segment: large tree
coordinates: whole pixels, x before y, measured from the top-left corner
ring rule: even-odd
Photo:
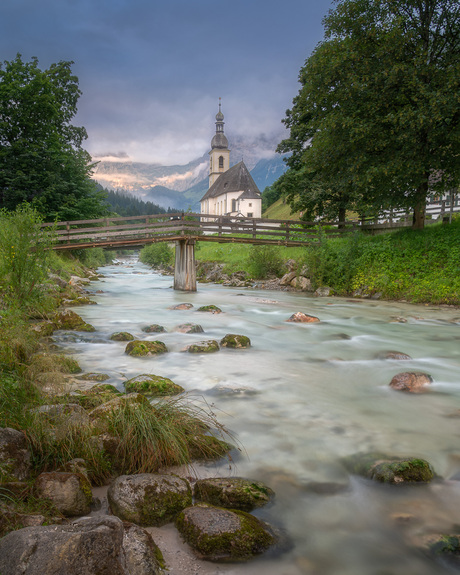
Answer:
[[[97,217],[104,214],[106,209],[102,194],[97,190],[96,185],[91,179],[91,158],[81,145],[87,137],[86,129],[72,125],[72,121],[77,112],[77,102],[81,94],[77,78],[71,71],[72,62],[63,61],[52,65],[46,70],[40,70],[36,57],[25,63],[19,54],[14,60],[0,64],[0,208],[12,210],[19,204],[26,202],[33,204],[45,218],[64,220]]]
[[[424,227],[426,199],[430,189],[446,191],[458,186],[460,178],[460,7],[457,0],[336,0],[336,6],[324,19],[325,37],[302,68],[299,77],[301,88],[283,122],[290,129],[290,136],[279,145],[279,151],[291,153],[286,160],[289,168],[281,183],[295,209],[304,209],[307,216],[344,216],[345,208],[370,213],[390,207],[411,207],[414,211],[414,227]]]

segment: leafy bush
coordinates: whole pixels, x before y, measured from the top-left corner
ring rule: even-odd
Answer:
[[[282,274],[283,268],[283,261],[277,248],[278,247],[267,245],[254,245],[251,248],[248,258],[250,271],[255,279],[264,279],[270,276],[278,276]]]
[[[160,242],[147,245],[141,250],[139,257],[141,262],[154,267],[163,267],[173,265],[174,261],[174,251],[167,242]]]
[[[41,228],[42,220],[38,212],[25,203],[17,207],[14,212],[0,210],[0,287],[4,299],[11,304],[15,302],[19,305],[25,306],[40,298],[41,291],[40,284],[47,276],[48,272],[49,249],[53,242],[54,232],[52,228]]]

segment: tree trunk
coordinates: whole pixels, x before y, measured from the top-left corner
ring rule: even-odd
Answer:
[[[417,190],[415,198],[414,210],[413,219],[412,229],[423,229],[425,225],[426,213],[426,200],[428,193],[428,174],[426,174],[426,180],[420,184]]]
[[[338,229],[343,229],[345,228],[346,208],[342,207],[339,208],[338,217],[339,222],[338,225]]]

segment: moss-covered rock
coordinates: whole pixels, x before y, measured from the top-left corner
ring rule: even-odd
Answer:
[[[137,392],[147,396],[154,397],[170,396],[177,395],[186,391],[182,387],[168,378],[156,375],[146,374],[142,374],[128,380],[125,384],[125,389],[127,393]]]
[[[210,478],[198,480],[195,484],[194,489],[194,495],[196,500],[205,502],[220,507],[231,509],[239,509],[247,512],[265,505],[274,497],[274,491],[260,481],[253,481],[239,477],[230,477],[228,478]]]
[[[116,332],[112,334],[111,333],[110,340],[115,341],[122,341],[120,342],[132,341],[134,340],[134,336],[128,332]]]
[[[186,509],[180,513],[176,521],[176,526],[186,542],[198,553],[201,558],[212,561],[246,561],[265,551],[272,545],[276,543],[276,537],[268,526],[255,517],[242,511],[224,509],[206,505],[197,505]]]
[[[203,333],[204,331],[202,327],[200,325],[192,323],[186,323],[176,326],[174,329],[174,331],[182,333]]]
[[[344,458],[343,462],[346,468],[352,473],[383,483],[395,484],[418,483],[429,483],[435,476],[434,472],[430,464],[426,460],[418,458],[397,458],[379,453],[366,453],[354,455]]]
[[[92,409],[105,403],[122,395],[120,391],[117,388],[110,384],[97,384],[87,390],[76,390],[71,397],[73,401],[75,401],[81,405],[86,409]]]
[[[116,411],[124,408],[127,404],[134,406],[137,404],[146,406],[146,405],[150,406],[150,402],[144,395],[136,393],[132,393],[127,395],[120,395],[96,407],[89,412],[90,419],[94,421],[102,419]]]
[[[71,310],[67,310],[63,311],[60,311],[56,313],[53,319],[57,329],[74,330],[78,331],[93,332],[95,331],[95,328],[91,325],[87,323],[77,314]]]
[[[150,324],[152,325],[145,326],[141,328],[143,332],[148,333],[162,333],[166,332],[166,329],[162,326],[158,324]]]
[[[249,337],[243,335],[231,334],[226,334],[220,342],[221,347],[226,347],[238,349],[244,348],[248,348],[252,345]]]
[[[218,342],[214,340],[206,340],[208,341],[203,341],[192,344],[187,346],[186,350],[190,353],[213,353],[219,351],[220,349]]]
[[[147,341],[135,340],[128,343],[125,349],[125,353],[131,356],[137,357],[158,355],[167,352],[168,350],[166,346],[163,342],[159,341]]]
[[[222,313],[222,310],[218,307],[214,305],[205,305],[207,306],[203,306],[199,307],[197,311],[202,312],[208,312],[216,314]]]
[[[79,375],[76,379],[80,380],[91,381],[101,382],[105,381],[110,378],[110,376],[106,374],[102,373],[90,372],[91,373],[86,373]]]
[[[203,460],[208,461],[220,459],[228,454],[235,447],[230,444],[214,436],[199,433],[194,437],[189,439],[189,451],[191,459],[196,460]]]
[[[116,478],[109,487],[107,495],[112,513],[122,519],[143,526],[161,526],[173,520],[185,508],[192,504],[192,495],[191,488],[187,480],[174,475],[166,475],[150,473],[133,475],[124,475]]]
[[[57,472],[46,472],[39,475],[35,483],[35,489],[39,497],[49,499],[58,510],[65,516],[79,516],[89,513],[92,496],[91,484],[85,476],[79,473]]]

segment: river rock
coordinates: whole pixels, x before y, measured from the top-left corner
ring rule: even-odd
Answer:
[[[89,412],[90,419],[93,421],[103,418],[115,411],[122,409],[128,404],[133,406],[141,404],[145,406],[150,405],[149,401],[144,395],[137,393],[131,393],[126,395],[120,395],[96,407]]]
[[[111,377],[107,374],[103,373],[89,372],[91,373],[85,373],[78,376],[75,378],[78,380],[90,381],[101,382],[105,381]]]
[[[214,340],[207,340],[191,344],[185,348],[190,353],[213,353],[219,351],[220,349],[218,342]]]
[[[122,395],[120,391],[117,388],[110,384],[97,384],[86,390],[78,390],[74,391],[71,397],[86,409],[98,407],[102,404]]]
[[[218,438],[211,435],[199,434],[189,442],[189,454],[191,459],[197,461],[211,461],[220,459],[229,453],[235,447],[230,444]]]
[[[197,505],[186,509],[180,513],[176,521],[176,526],[186,542],[192,547],[202,559],[213,561],[243,561],[248,560],[265,551],[276,542],[276,538],[268,526],[255,517],[243,511],[233,511],[207,505]]]
[[[69,517],[85,515],[90,512],[90,508],[92,497],[91,485],[88,480],[83,474],[64,472],[46,472],[40,474],[36,480],[35,485],[35,489],[38,496],[50,500],[57,509],[64,515]]]
[[[156,397],[177,395],[186,391],[181,386],[173,382],[171,379],[157,375],[147,374],[142,374],[128,380],[125,384],[126,393],[137,392],[147,396]]]
[[[0,481],[16,480],[22,481],[29,478],[31,470],[31,456],[29,451],[26,437],[23,432],[10,428],[0,428]]]
[[[128,522],[123,522],[124,529],[123,542],[123,547],[125,554],[127,567],[130,575],[159,575],[164,573],[165,564],[161,551],[158,547],[149,533],[141,527]]]
[[[176,326],[173,331],[187,334],[190,333],[203,333],[204,331],[202,327],[202,326],[192,323],[187,323]]]
[[[251,345],[251,340],[246,336],[242,335],[230,334],[226,334],[220,342],[221,347],[238,348],[238,349],[245,348],[249,348]]]
[[[291,282],[296,278],[297,274],[295,270],[287,273],[280,279],[280,285],[283,286],[287,286],[291,285]]]
[[[214,305],[205,305],[207,306],[203,306],[199,307],[197,311],[202,312],[211,312],[209,313],[217,314],[222,313],[222,310],[218,307]]]
[[[186,310],[191,309],[194,307],[193,304],[189,303],[182,303],[172,306],[171,306],[167,309],[176,310]]]
[[[365,453],[363,454],[358,454],[347,457],[343,460],[345,467],[352,473],[383,483],[397,484],[414,483],[427,483],[431,481],[435,475],[431,466],[426,460],[418,458],[408,458],[392,457],[384,454],[376,453]]]
[[[112,334],[111,333],[110,340],[115,341],[122,341],[120,342],[132,341],[134,340],[134,336],[128,332],[116,332]]]
[[[74,521],[70,524],[29,527],[11,532],[0,540],[0,574],[5,575],[126,575],[131,575],[135,572],[128,569],[123,546],[124,540],[124,529],[122,521],[115,517],[99,516]]]
[[[291,315],[289,319],[285,320],[288,322],[305,323],[315,323],[320,321],[319,318],[318,318],[314,316],[308,315],[302,312],[297,312],[292,315]]]
[[[133,475],[123,475],[118,477],[110,484],[107,494],[109,504],[113,514],[122,519],[144,526],[160,526],[174,520],[180,511],[192,504],[192,494],[190,485],[188,481],[177,476],[148,473]]]
[[[428,390],[428,386],[432,383],[433,379],[429,374],[414,372],[403,372],[394,376],[389,384],[392,389],[412,393],[422,393]]]
[[[58,329],[67,330],[72,330],[90,332],[94,332],[95,328],[91,325],[87,323],[77,314],[71,310],[64,310],[56,313],[53,319],[53,321]]]
[[[387,351],[378,354],[378,359],[399,360],[410,360],[413,358],[407,354],[397,351]]]
[[[458,534],[432,534],[425,536],[421,539],[420,546],[423,550],[429,553],[433,558],[452,568],[456,573],[460,567],[460,535]]]
[[[315,290],[314,294],[318,297],[327,297],[332,294],[331,293],[332,289],[329,287],[323,286],[325,287],[320,287]]]
[[[159,341],[139,340],[135,340],[128,343],[125,349],[125,353],[131,356],[137,357],[148,356],[153,356],[161,354],[167,352],[168,350],[166,346],[163,342]]]
[[[297,277],[294,277],[291,281],[289,285],[294,288],[298,290],[307,291],[312,291],[312,285],[311,280],[305,277],[301,276]]]
[[[152,325],[145,326],[141,328],[143,332],[148,333],[162,333],[166,332],[166,329],[162,326],[158,324],[150,324]]]
[[[71,428],[76,428],[86,426],[90,423],[90,419],[87,413],[83,407],[77,403],[65,403],[61,404],[43,405],[31,411],[39,414],[55,426],[63,428],[63,433],[68,431]]]
[[[215,506],[246,511],[250,511],[265,505],[274,497],[274,491],[261,482],[238,477],[230,477],[228,478],[209,478],[198,480],[194,486],[194,495],[196,500],[205,502]]]

